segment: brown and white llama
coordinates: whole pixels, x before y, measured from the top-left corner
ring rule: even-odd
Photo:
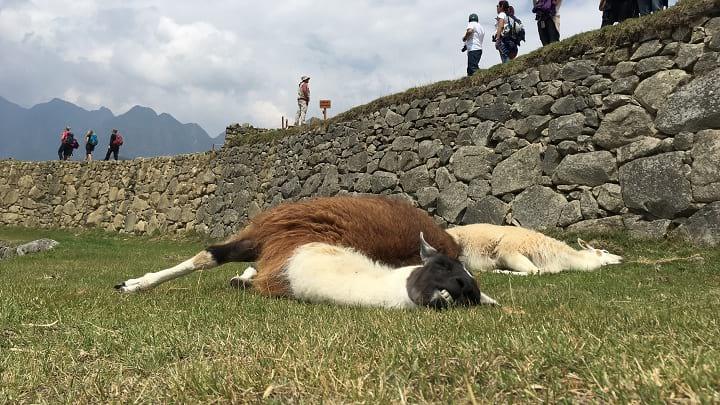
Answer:
[[[578,243],[583,250],[575,250],[563,242],[529,229],[512,226],[502,226],[490,224],[472,224],[447,229],[448,232],[462,248],[461,259],[470,270],[481,271],[495,270],[496,272],[522,275],[550,273],[556,273],[567,270],[593,271],[605,265],[621,263],[622,257],[603,250],[594,248],[579,238]]]
[[[264,296],[287,297],[316,302],[321,301],[355,305],[407,308],[421,306],[440,308],[455,305],[497,304],[493,299],[481,293],[474,278],[457,259],[460,249],[453,239],[424,212],[401,200],[381,197],[361,197],[343,196],[320,198],[282,204],[260,214],[235,236],[223,243],[210,246],[190,259],[170,268],[125,281],[115,287],[122,292],[134,292],[150,289],[162,283],[201,269],[208,269],[230,262],[255,262],[258,270],[250,268],[241,277],[231,280],[234,285],[251,285]]]

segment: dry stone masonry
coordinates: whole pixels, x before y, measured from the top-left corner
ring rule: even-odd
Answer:
[[[29,226],[92,227],[131,233],[195,231],[218,238],[229,235],[262,210],[287,200],[350,193],[399,195],[431,213],[442,224],[485,222],[500,224],[514,223],[538,229],[625,230],[633,234],[658,238],[674,234],[698,243],[720,244],[720,17],[705,17],[691,27],[681,26],[638,43],[593,50],[563,63],[549,63],[484,84],[384,108],[352,121],[333,124],[270,142],[225,148],[215,153],[122,162],[64,163],[0,162],[0,224]],[[227,139],[247,135],[247,128],[229,126]]]

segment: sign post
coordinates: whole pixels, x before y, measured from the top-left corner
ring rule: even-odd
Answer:
[[[331,108],[331,100],[320,100],[319,102],[319,106],[323,111],[323,119],[326,120],[327,118],[327,109],[330,108]]]

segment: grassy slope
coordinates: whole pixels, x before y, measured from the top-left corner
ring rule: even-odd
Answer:
[[[504,309],[479,308],[444,311],[394,311],[320,305],[270,299],[226,288],[228,278],[244,266],[229,266],[174,281],[150,293],[127,296],[113,293],[109,286],[121,279],[171,265],[203,248],[199,242],[131,238],[92,232],[44,231],[0,228],[0,239],[20,241],[49,236],[62,242],[55,251],[0,262],[0,402],[82,402],[257,401],[266,396],[267,401],[314,403],[321,399],[348,402],[445,402],[555,400],[657,401],[684,398],[720,402],[720,339],[717,314],[720,309],[720,250],[705,251],[670,242],[640,242],[616,236],[598,240],[632,260],[701,254],[705,261],[680,261],[654,265],[630,263],[593,273],[568,273],[543,277],[512,278],[501,275],[482,275],[483,289],[505,304]]]
[[[581,57],[585,52],[596,49],[609,49],[615,46],[625,46],[640,41],[645,37],[661,35],[670,28],[686,26],[690,27],[698,18],[720,16],[720,0],[680,0],[678,4],[665,11],[640,18],[629,19],[621,24],[578,34],[559,42],[540,48],[519,57],[507,64],[498,64],[486,69],[481,69],[474,76],[453,80],[446,80],[424,86],[411,88],[406,91],[382,97],[369,103],[352,108],[322,123],[311,126],[294,127],[286,130],[279,129],[253,134],[244,135],[240,138],[230,140],[230,146],[268,142],[288,136],[307,132],[321,125],[351,121],[384,108],[426,98],[431,99],[444,92],[448,93],[459,92],[474,86],[487,84],[496,79],[510,76],[547,63],[566,63],[570,57]],[[591,7],[596,7],[598,2],[594,2]]]

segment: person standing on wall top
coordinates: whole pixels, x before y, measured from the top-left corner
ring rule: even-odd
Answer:
[[[308,106],[310,98],[310,94],[309,83],[310,77],[306,76],[302,76],[300,82],[298,86],[298,95],[297,99],[298,103],[298,110],[296,115],[295,124],[296,126],[300,125],[304,125]]]
[[[60,146],[58,150],[58,154],[59,160],[68,160],[72,154],[75,142],[74,135],[71,131],[71,127],[66,126],[64,131],[61,134],[61,141]]]
[[[662,10],[663,5],[661,0],[637,0],[638,11],[640,16],[642,16]]]
[[[637,3],[635,1],[625,0],[600,0],[600,5],[599,9],[603,12],[601,27],[604,27],[616,23],[620,23],[629,18],[632,18],[638,15]]]
[[[514,40],[510,35],[511,22],[507,14],[509,7],[509,3],[505,0],[501,0],[496,7],[497,12],[495,33],[493,36],[493,40],[495,43],[495,47],[499,52],[502,63],[506,63],[513,59],[513,55],[517,55],[518,50],[517,45]]]
[[[543,46],[559,41],[559,16],[558,11],[561,0],[534,0],[534,6],[532,11],[536,16],[539,36]]]
[[[93,130],[89,130],[85,136],[85,144],[86,154],[85,161],[92,161],[92,153],[97,145],[98,141],[97,135],[95,134]]]
[[[482,27],[479,23],[479,19],[477,14],[474,13],[469,15],[469,22],[465,34],[462,39],[465,43],[462,49],[463,52],[467,51],[467,75],[472,76],[479,68],[479,64],[482,54],[482,43],[484,39],[484,31]]]
[[[110,141],[108,149],[104,160],[108,161],[112,152],[114,160],[118,161],[119,147],[123,144],[123,140],[122,136],[117,129],[113,129],[110,137]]]

